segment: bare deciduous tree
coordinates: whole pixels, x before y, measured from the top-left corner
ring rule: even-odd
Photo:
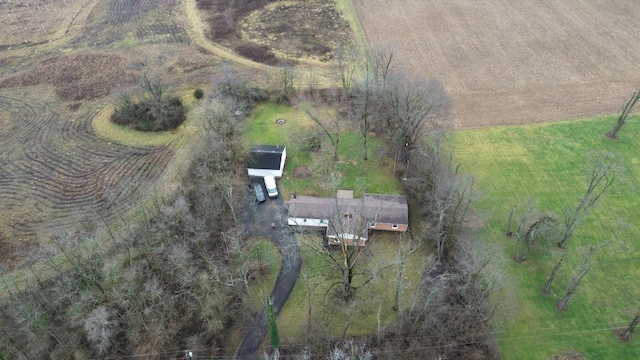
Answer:
[[[437,262],[422,273],[422,281],[417,300],[411,304],[401,316],[400,322],[389,337],[381,336],[382,342],[390,344],[383,349],[394,349],[403,345],[408,350],[403,354],[407,357],[436,359],[441,358],[480,359],[499,358],[499,349],[493,343],[491,328],[493,322],[499,314],[500,295],[506,284],[506,280],[500,276],[499,264],[493,262],[492,249],[481,249],[475,246],[476,240],[468,235],[460,235],[461,246],[457,248],[449,266]],[[396,343],[400,339],[402,344]]]
[[[564,263],[564,253],[558,260],[554,266],[551,273],[544,286],[543,291],[545,294],[549,294],[551,291],[551,286],[558,272]]]
[[[592,267],[592,263],[591,261],[594,254],[612,242],[612,240],[610,240],[599,246],[590,246],[589,250],[583,257],[579,265],[575,274],[571,280],[568,286],[565,294],[563,298],[559,301],[558,306],[558,310],[566,310],[569,301],[573,295],[576,291],[582,280],[585,277]]]
[[[117,321],[114,320],[112,315],[104,305],[100,305],[93,310],[84,320],[83,327],[86,333],[87,338],[89,341],[99,354],[104,354],[113,343],[111,339],[114,327],[117,325]]]
[[[338,152],[340,140],[340,128],[341,120],[336,105],[336,110],[334,114],[328,112],[327,117],[331,120],[330,122],[333,129],[330,129],[321,118],[310,110],[306,110],[307,116],[319,126],[320,126],[332,144],[333,148],[334,162],[339,160]]]
[[[322,189],[330,193],[339,188],[342,182],[342,174],[337,169],[335,160],[333,157],[333,151],[326,148],[327,147],[322,147],[319,151],[312,153],[312,159],[313,175]]]
[[[624,341],[629,341],[638,324],[640,324],[640,308],[639,308],[631,322],[620,336],[620,338]]]
[[[505,233],[505,234],[510,237],[514,234],[513,233],[511,229],[512,228],[513,216],[515,212],[517,206],[518,205],[514,204],[510,212],[508,220],[507,229]]]
[[[438,261],[446,261],[450,253],[457,246],[455,238],[465,229],[471,205],[475,196],[474,190],[475,178],[460,173],[459,166],[453,166],[453,154],[446,158],[441,155],[439,142],[432,146],[422,144],[411,153],[410,161],[411,165],[407,167],[407,177],[403,178],[405,187],[418,201],[421,205],[419,210],[429,221],[429,230],[426,235],[435,247]]]
[[[363,160],[368,161],[368,138],[372,128],[371,119],[370,121],[372,103],[376,94],[376,86],[377,86],[373,77],[373,70],[368,62],[366,61],[364,71],[364,79],[358,85],[358,90],[356,97],[355,107],[353,117],[358,126],[358,127],[363,139]]]
[[[558,244],[559,247],[564,248],[566,244],[585,217],[590,211],[599,201],[615,181],[620,171],[618,163],[613,154],[605,153],[589,152],[588,159],[590,166],[587,171],[587,188],[584,194],[578,200],[577,206],[573,208],[565,207],[564,212],[564,221],[565,229],[562,237]]]
[[[415,253],[420,248],[422,241],[420,237],[416,240],[410,232],[407,240],[406,235],[402,233],[399,234],[398,258],[397,262],[398,264],[398,268],[396,280],[396,288],[394,305],[393,307],[396,312],[400,313],[404,310],[401,305],[401,299],[403,298],[404,288],[404,270],[406,262],[409,256]]]
[[[525,261],[529,251],[535,242],[545,242],[550,239],[556,234],[560,224],[556,217],[550,214],[540,214],[533,208],[533,198],[529,203],[525,211],[521,217],[516,233],[516,250],[514,258],[517,262]]]
[[[334,57],[337,63],[338,70],[342,87],[345,92],[350,93],[353,82],[354,76],[358,67],[358,59],[359,57],[356,49],[352,46],[346,46],[342,44],[335,50]]]
[[[626,122],[629,115],[633,110],[633,109],[640,98],[640,89],[636,89],[632,95],[623,108],[621,112],[613,129],[607,133],[610,138],[617,139],[618,133],[622,127]]]
[[[437,198],[438,202],[437,206],[439,210],[437,220],[435,226],[435,239],[438,261],[442,261],[449,256],[451,250],[455,245],[454,240],[460,229],[464,226],[473,198],[473,189],[475,181],[473,177],[467,177],[458,179],[454,176],[451,180],[451,187],[448,191]]]
[[[373,48],[370,61],[373,65],[373,70],[374,78],[377,82],[381,80],[384,85],[395,68],[395,60],[398,54],[398,49],[394,44],[388,43],[386,44],[378,45]]]
[[[283,104],[288,102],[292,93],[293,93],[295,80],[295,72],[292,66],[284,64],[279,66],[280,70],[278,74],[279,76],[279,80],[278,89],[276,89],[276,102]]]
[[[327,278],[337,279],[328,287],[327,291],[331,291],[334,287],[339,286],[340,297],[345,301],[350,301],[354,296],[359,286],[353,282],[357,275],[367,275],[365,279],[359,282],[360,285],[368,283],[373,277],[370,273],[358,270],[357,265],[365,255],[366,246],[362,246],[363,238],[368,232],[370,222],[374,222],[378,215],[366,213],[363,199],[360,206],[354,207],[341,205],[340,199],[336,198],[332,211],[329,217],[327,232],[331,234],[331,238],[327,240],[327,244],[320,243],[315,237],[306,237],[305,244],[308,249],[319,255],[326,265],[323,270],[328,272]],[[336,275],[330,275],[332,271],[336,271]],[[367,241],[372,241],[370,237]]]
[[[422,137],[429,132],[440,131],[448,126],[451,115],[452,101],[441,82],[435,79],[425,80],[419,77],[410,77],[398,75],[385,87],[386,101],[389,107],[388,126],[392,132],[391,136],[398,150],[404,148],[410,151],[414,149]]]

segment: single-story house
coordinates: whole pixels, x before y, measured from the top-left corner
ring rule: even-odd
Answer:
[[[324,198],[309,196],[293,196],[289,203],[288,222],[289,226],[296,226],[326,229],[326,236],[330,244],[338,244],[342,240],[364,246],[368,239],[370,230],[376,230],[404,232],[408,229],[409,219],[407,202],[405,196],[393,195],[365,194],[362,199],[344,198]]]
[[[278,145],[256,145],[251,150],[249,156],[249,160],[247,168],[249,176],[263,177],[266,176],[273,176],[278,178],[282,177],[284,167],[286,158],[286,147]]]

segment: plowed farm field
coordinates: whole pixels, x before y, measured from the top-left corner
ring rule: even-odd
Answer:
[[[187,82],[204,77],[199,69],[211,64],[212,58],[191,47],[181,2],[173,0],[103,0],[38,0],[21,2],[0,0],[0,65],[0,276],[47,257],[53,239],[80,229],[110,225],[137,211],[147,198],[163,194],[164,187],[173,181],[168,175],[178,154],[182,154],[182,142],[146,144],[142,138],[127,142],[117,136],[108,137],[109,131],[94,131],[95,120],[117,100],[118,93],[136,86],[137,76],[149,69],[157,71],[175,92],[192,85]]]
[[[471,0],[355,0],[354,4],[369,44],[393,43],[399,48],[398,64],[426,77],[440,78],[455,100],[456,126],[463,128],[550,121],[617,112],[640,82],[640,35],[640,22],[636,19],[640,11],[640,2],[624,0],[534,0],[530,1],[508,0],[475,1]]]

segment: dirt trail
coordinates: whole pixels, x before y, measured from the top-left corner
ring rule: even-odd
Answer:
[[[197,7],[196,0],[184,0],[185,15],[186,15],[190,25],[188,31],[190,37],[197,45],[210,52],[222,58],[247,67],[267,71],[273,70],[273,67],[258,63],[245,58],[238,55],[221,46],[215,44],[206,39],[205,32],[205,25],[199,16]]]
[[[191,39],[200,47],[223,59],[246,67],[252,69],[261,71],[265,74],[269,73],[274,74],[280,70],[276,67],[258,63],[238,55],[226,48],[216,44],[208,40],[205,35],[205,30],[206,24],[204,24],[198,12],[196,0],[184,0],[184,4],[185,14],[189,23],[189,27],[187,30]],[[316,61],[300,59],[295,67],[297,83],[304,86],[308,85],[307,80],[310,73],[314,73],[314,82],[319,86],[335,85],[337,83],[332,74],[330,66]]]

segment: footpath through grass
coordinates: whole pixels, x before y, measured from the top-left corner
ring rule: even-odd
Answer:
[[[640,119],[631,120],[622,130],[618,141],[603,136],[615,123],[614,117],[599,117],[591,119],[540,125],[494,128],[456,132],[451,136],[456,149],[456,161],[477,178],[481,196],[475,208],[486,223],[480,234],[487,241],[500,244],[503,251],[494,255],[507,258],[506,275],[512,280],[507,298],[500,312],[507,317],[497,334],[505,359],[545,359],[562,350],[580,351],[589,359],[640,359],[640,332],[628,343],[619,342],[613,332],[628,325],[640,304],[640,240],[636,226],[640,221],[640,197],[638,179],[640,175]],[[504,236],[510,210],[515,203],[521,212],[530,198],[536,198],[536,210],[553,212],[561,218],[563,204],[577,205],[577,197],[584,193],[587,179],[584,174],[587,153],[592,150],[614,152],[622,158],[627,175],[617,181],[595,209],[590,212],[567,245],[567,258],[553,284],[551,295],[544,295],[541,290],[557,258],[557,246],[532,250],[526,262],[514,263],[515,239]],[[583,280],[565,312],[556,311],[556,304],[564,294],[588,245],[604,243],[615,235],[614,243],[596,255],[593,267]],[[619,228],[621,222],[628,226]]]

